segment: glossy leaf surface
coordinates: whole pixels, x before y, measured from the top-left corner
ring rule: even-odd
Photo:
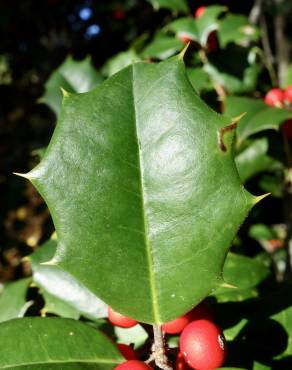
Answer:
[[[232,146],[234,131],[230,118],[219,115],[210,109],[198,96],[189,82],[181,56],[157,64],[138,63],[119,72],[89,93],[65,96],[62,114],[44,159],[28,176],[46,200],[51,211],[58,236],[58,248],[52,264],[68,272],[117,311],[139,321],[151,323],[168,321],[188,311],[220,284],[223,263],[231,241],[256,199],[242,187],[233,159]]]
[[[24,318],[20,319],[11,320],[0,325],[0,369],[20,369],[30,370],[34,369],[41,370],[63,369],[78,370],[84,369],[105,370],[111,370],[119,363],[124,360],[113,342],[102,333],[87,325],[74,320],[55,318]],[[16,340],[18,344],[17,350],[15,350]]]

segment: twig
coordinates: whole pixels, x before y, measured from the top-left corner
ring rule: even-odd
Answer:
[[[283,0],[274,0],[275,4],[277,8],[276,13],[274,20],[275,40],[277,57],[278,69],[278,74],[279,86],[283,86],[286,76],[289,65],[289,43],[287,40],[285,33],[285,26],[286,20],[284,14],[279,11],[279,7],[283,4]]]
[[[224,87],[213,79],[211,79],[211,82],[218,96],[220,101],[222,102],[225,100],[226,94]],[[200,49],[198,54],[200,58],[202,63],[205,65],[209,63],[209,61],[206,53],[204,49]]]
[[[166,356],[165,352],[165,348],[164,337],[161,326],[159,325],[153,325],[154,341],[153,347],[153,351],[152,355],[155,361],[155,364],[160,368],[164,370],[173,370],[171,366],[169,365],[167,356]]]
[[[250,12],[249,17],[249,22],[254,25],[256,25],[258,22],[261,12],[261,11],[263,0],[256,0]]]
[[[274,57],[271,48],[268,33],[268,29],[266,19],[264,15],[265,14],[260,14],[260,19],[261,35],[261,39],[265,57],[265,63],[270,76],[271,81],[273,86],[277,86],[277,76],[274,67]]]

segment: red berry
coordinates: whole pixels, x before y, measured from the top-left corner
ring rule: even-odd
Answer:
[[[135,360],[131,360],[120,364],[114,368],[116,369],[114,370],[148,370],[153,369],[142,361]]]
[[[137,323],[138,322],[129,317],[123,315],[115,311],[110,307],[108,307],[108,318],[109,320],[113,325],[125,328],[129,328],[135,326]]]
[[[273,88],[266,94],[264,100],[267,105],[277,107],[281,107],[283,106],[284,94],[282,90],[278,88]]]
[[[168,334],[177,334],[181,332],[185,327],[188,324],[193,320],[206,319],[212,320],[213,318],[213,314],[204,302],[202,302],[191,310],[191,311],[181,316],[174,320],[164,323],[162,326],[163,331]]]
[[[183,331],[180,338],[180,350],[189,366],[197,370],[211,370],[222,366],[226,358],[227,351],[226,346],[225,338],[219,327],[211,321],[205,319],[194,321],[187,325]]]
[[[204,13],[206,8],[205,6],[200,6],[202,7],[197,8],[194,14],[195,19],[196,18],[200,18],[203,14]]]
[[[174,320],[164,323],[162,326],[163,331],[168,334],[177,334],[181,332],[184,328],[191,320],[189,314],[189,313],[186,314],[181,316]]]
[[[286,139],[292,140],[292,119],[288,119],[290,120],[285,121],[283,125],[282,124],[282,128],[284,135],[288,138]]]
[[[131,346],[124,344],[121,343],[117,345],[124,358],[127,360],[137,360],[137,356],[134,350]]]
[[[288,86],[284,92],[284,100],[289,103],[292,103],[292,85],[291,85],[289,86]]]
[[[191,369],[187,363],[185,361],[182,353],[180,351],[177,356],[175,369],[178,370],[191,370]]]

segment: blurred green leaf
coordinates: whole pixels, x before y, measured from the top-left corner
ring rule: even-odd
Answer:
[[[188,4],[186,0],[146,0],[151,3],[155,10],[158,10],[162,8],[171,10],[173,11],[188,12],[189,8],[188,9]]]
[[[283,197],[283,187],[281,182],[278,177],[271,175],[263,175],[259,180],[258,184],[261,189],[266,193],[271,193],[271,195],[277,198],[279,198]]]
[[[182,42],[175,37],[173,36],[169,36],[160,33],[156,34],[154,38],[145,48],[140,55],[144,58],[154,58],[162,60],[166,59],[171,56],[173,55],[182,49]]]
[[[225,114],[234,117],[238,116],[243,113],[246,113],[238,123],[237,130],[237,138],[239,145],[248,137],[256,133],[269,129],[273,129],[277,130],[283,122],[292,117],[292,112],[278,108],[269,107],[260,99],[256,99],[245,97],[228,96],[225,101]]]
[[[252,64],[248,59],[248,52],[242,48],[228,48],[230,49],[220,50],[214,54],[210,54],[209,58],[209,62],[204,65],[204,69],[214,81],[225,88],[228,92],[233,94],[253,91],[256,86],[258,77],[261,67],[254,62]]]
[[[270,240],[278,238],[277,237],[277,235],[273,229],[264,224],[255,224],[251,226],[249,230],[249,236],[254,239],[258,241],[266,240]]]
[[[125,51],[117,54],[106,62],[102,68],[102,72],[105,76],[109,77],[116,73],[127,66],[135,62],[137,62],[141,60],[141,58],[139,57],[134,49],[130,49],[127,51]]]
[[[229,14],[219,21],[218,38],[219,36],[220,47],[225,48],[230,42],[240,45],[245,46],[247,42],[251,41],[255,41],[259,38],[260,34],[258,30],[253,26],[249,22],[247,17],[243,15],[233,14]]]
[[[49,370],[53,369],[72,370],[113,370],[116,365],[124,361],[124,359],[114,343],[106,336],[102,333],[86,324],[74,320],[57,318],[35,318],[28,318],[16,319],[0,324],[0,369],[9,369],[14,370],[20,368],[24,370]]]
[[[272,171],[281,168],[282,166],[281,162],[278,161],[271,157],[267,154],[268,150],[268,139],[264,137],[253,141],[240,153],[236,156],[235,160],[240,177],[243,182],[247,181],[248,179],[257,174],[264,171]]]
[[[199,93],[201,93],[205,91],[208,91],[213,89],[213,87],[208,74],[202,69],[204,68],[187,68],[187,74],[190,81],[195,90]]]
[[[286,77],[284,82],[283,85],[284,88],[289,87],[287,86],[292,85],[292,64],[290,64],[288,68]]]
[[[3,286],[3,290],[0,296],[0,322],[6,321],[14,318],[23,317],[26,311],[31,304],[31,302],[26,302],[26,296],[29,284],[30,284],[32,278],[24,278],[13,282],[9,283]]]
[[[60,304],[56,301],[59,299],[76,310],[84,316],[93,320],[107,316],[107,305],[103,302],[68,273],[55,266],[41,264],[50,260],[55,253],[57,241],[53,240],[49,240],[35,252],[29,256],[33,272],[33,279],[36,284],[50,295],[56,298],[55,309],[61,310]],[[51,309],[53,302],[48,302]],[[63,313],[65,308],[63,304]]]
[[[288,342],[284,352],[280,353],[282,354],[276,357],[278,358],[282,358],[286,356],[291,356],[292,354],[292,306],[291,306],[279,312],[271,317],[274,320],[281,324],[285,330],[288,336]]]
[[[205,8],[204,13],[197,19],[192,17],[188,17],[180,18],[166,25],[165,29],[173,32],[179,36],[184,35],[204,46],[208,45],[207,44],[209,34],[218,28],[218,18],[221,13],[227,9],[223,6],[217,5],[213,5]]]
[[[40,101],[50,106],[57,115],[60,113],[62,98],[61,87],[68,92],[76,92],[80,93],[89,91],[103,80],[102,76],[100,74],[94,67],[91,62],[91,58],[87,57],[81,61],[74,60],[70,55],[51,75],[45,84],[45,92]]]

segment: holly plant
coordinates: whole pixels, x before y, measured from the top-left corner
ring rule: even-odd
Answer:
[[[292,347],[291,341],[292,321],[289,251],[291,212],[292,67],[283,74],[281,58],[271,62],[267,47],[268,32],[265,28],[270,9],[262,4],[261,18],[231,13],[226,6],[214,5],[197,8],[192,15],[184,0],[150,0],[154,12],[164,8],[165,19],[155,32],[143,34],[124,51],[111,58],[97,71],[89,58],[78,62],[69,56],[47,81],[42,102],[50,106],[57,116],[57,124],[51,140],[40,161],[29,173],[20,174],[34,185],[48,206],[57,232],[23,261],[31,267],[32,275],[6,285],[0,298],[0,369],[92,369],[141,370],[154,369],[203,370],[216,369],[291,369]],[[271,201],[288,208],[283,222],[266,223],[264,217]],[[32,289],[37,292],[37,299],[29,299]],[[275,7],[276,17],[283,17],[281,10]],[[20,347],[15,351],[15,340]]]

